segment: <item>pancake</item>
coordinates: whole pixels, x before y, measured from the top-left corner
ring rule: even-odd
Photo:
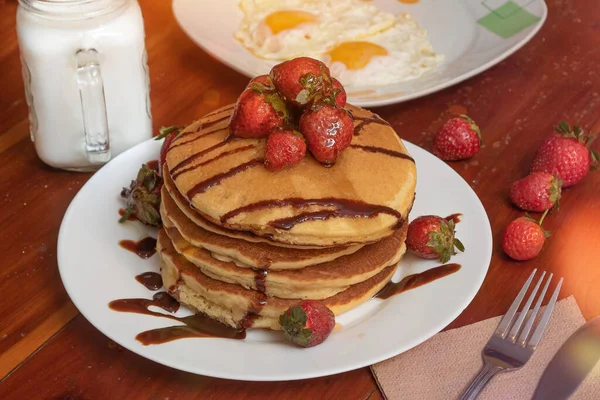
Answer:
[[[184,238],[194,246],[203,248],[209,251],[218,258],[225,261],[231,261],[241,266],[260,268],[268,268],[274,270],[297,269],[334,260],[339,257],[356,252],[363,245],[356,245],[344,247],[313,249],[298,249],[278,247],[265,243],[251,243],[243,240],[220,235],[208,231],[197,225],[184,214],[170,197],[164,186],[161,193],[161,202],[160,211],[164,226],[174,226]]]
[[[346,289],[350,286],[366,280],[375,275],[388,266],[398,263],[406,249],[404,243],[406,235],[407,223],[405,226],[390,237],[379,242],[365,247],[353,254],[341,257],[333,261],[296,270],[279,271],[275,270],[256,270],[248,267],[242,268],[230,262],[224,262],[214,258],[207,250],[194,246],[185,240],[175,228],[170,228],[165,224],[165,232],[170,239],[174,249],[185,258],[199,268],[206,275],[214,279],[229,283],[238,284],[246,288],[263,292],[270,296],[297,299],[324,299]]]
[[[166,163],[179,193],[189,200],[196,211],[211,222],[231,230],[248,231],[276,242],[304,246],[331,246],[373,242],[390,235],[406,219],[413,202],[416,183],[416,167],[397,134],[388,124],[369,111],[348,105],[347,109],[355,116],[355,133],[350,147],[343,152],[333,167],[325,168],[309,155],[296,165],[276,172],[268,171],[263,165],[265,139],[243,139],[230,137],[227,124],[232,108],[224,108],[190,125],[172,143],[166,157]]]
[[[238,328],[242,327],[252,321],[251,327],[262,328],[279,329],[278,320],[279,315],[293,305],[297,304],[298,300],[282,299],[275,297],[270,298],[256,291],[246,289],[239,285],[222,282],[208,277],[198,268],[176,252],[165,231],[161,229],[158,236],[157,248],[161,261],[161,273],[164,284],[170,294],[182,303],[197,312],[201,312],[227,325]],[[337,315],[356,307],[374,296],[392,277],[398,266],[394,265],[386,268],[376,275],[337,294],[321,301]],[[248,318],[251,313],[257,315]]]
[[[251,243],[267,243],[273,246],[284,247],[298,249],[318,249],[324,247],[318,246],[311,246],[293,245],[274,241],[267,238],[260,237],[253,233],[248,231],[230,230],[224,228],[209,221],[203,216],[195,210],[190,207],[188,200],[179,192],[171,178],[167,165],[165,163],[163,178],[164,182],[164,186],[167,190],[172,200],[176,203],[179,208],[193,223],[206,230],[217,234],[223,236],[244,240]]]

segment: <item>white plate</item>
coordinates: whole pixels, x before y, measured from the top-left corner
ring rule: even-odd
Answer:
[[[403,4],[399,1],[385,0],[374,0],[374,4],[382,10],[397,14],[401,12],[409,12],[420,25],[428,31],[430,41],[435,51],[445,56],[445,62],[433,72],[415,80],[383,86],[346,87],[349,103],[365,107],[381,106],[409,100],[441,90],[480,73],[498,63],[522,47],[539,31],[547,16],[547,8],[543,0],[421,0],[415,4]],[[275,62],[256,57],[235,40],[234,35],[243,16],[237,5],[239,0],[224,0],[217,2],[210,0],[173,0],[173,11],[178,22],[187,35],[206,51],[230,67],[250,77],[267,73]]]
[[[464,221],[457,225],[457,235],[465,245],[467,251],[452,258],[463,266],[458,272],[423,286],[392,297],[388,300],[373,299],[336,319],[343,329],[334,333],[321,345],[308,349],[296,348],[283,341],[280,332],[250,330],[245,340],[210,338],[185,339],[154,346],[142,346],[134,337],[142,331],[173,325],[173,321],[145,315],[117,312],[108,308],[108,302],[121,298],[151,298],[153,294],[133,278],[144,271],[160,271],[157,255],[145,261],[118,246],[120,239],[140,239],[149,234],[155,237],[157,232],[135,221],[119,225],[117,211],[124,205],[119,193],[122,187],[128,186],[142,163],[158,157],[160,143],[151,139],[118,156],[95,174],[78,193],[67,210],[61,226],[58,243],[58,259],[61,278],[72,300],[83,315],[104,334],[119,344],[144,357],[174,368],[203,375],[242,380],[290,380],[330,375],[370,365],[410,349],[434,335],[455,319],[474,297],[483,282],[491,256],[492,240],[490,225],[484,208],[476,195],[462,178],[443,162],[427,152],[409,143],[405,145],[416,160],[418,172],[417,196],[411,216],[427,214],[449,215],[462,212]],[[440,264],[406,255],[396,278],[428,269]],[[177,315],[188,315],[189,311],[182,307]]]

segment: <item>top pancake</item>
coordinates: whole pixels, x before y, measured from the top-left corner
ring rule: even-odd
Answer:
[[[232,230],[248,231],[276,242],[306,246],[331,246],[372,242],[391,235],[406,217],[412,206],[416,181],[416,167],[395,131],[375,114],[348,104],[347,108],[354,116],[355,132],[351,146],[342,153],[333,167],[325,168],[308,154],[298,165],[272,173],[263,166],[265,139],[242,139],[229,137],[228,122],[233,106],[215,111],[186,128],[172,144],[167,155],[167,166],[178,190],[202,216],[216,224]]]

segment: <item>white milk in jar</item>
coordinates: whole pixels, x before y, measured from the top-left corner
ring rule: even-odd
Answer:
[[[30,131],[38,156],[47,164],[62,169],[83,171],[96,169],[125,150],[151,137],[152,131],[149,92],[149,81],[141,10],[136,0],[20,0],[17,15],[17,27],[27,102],[29,106]]]

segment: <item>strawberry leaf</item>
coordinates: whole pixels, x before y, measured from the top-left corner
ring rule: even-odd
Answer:
[[[550,186],[547,192],[548,192],[549,198],[548,196],[549,201],[554,203],[554,207],[558,210],[559,208],[559,204],[561,196],[561,189],[563,181],[554,176],[553,176],[550,182]]]
[[[286,105],[282,98],[275,92],[271,92],[265,96],[265,102],[270,103],[274,110],[287,122],[289,115]]]
[[[542,231],[545,237],[547,238],[551,236],[551,232],[548,230],[546,230],[542,228]]]
[[[600,160],[600,154],[596,151],[592,149],[589,149],[591,158],[591,169],[594,170],[598,169],[598,164]]]
[[[258,93],[262,93],[267,92],[272,90],[272,88],[260,82],[253,82],[251,86],[251,90]]]
[[[464,252],[464,247],[461,242],[456,240],[454,229],[455,225],[453,221],[447,221],[442,219],[440,222],[440,231],[433,231],[429,232],[429,239],[426,245],[433,248],[435,253],[439,256],[441,262],[444,263],[448,262],[453,255],[457,254],[455,248],[455,247]]]
[[[575,137],[572,130],[570,125],[566,122],[562,120],[559,124],[554,127],[555,132],[562,134],[563,137]]]
[[[119,220],[120,223],[122,223],[128,220],[134,213],[134,209],[133,205],[129,205],[125,211],[122,216]]]
[[[470,125],[470,129],[476,133],[479,139],[480,145],[483,145],[483,142],[481,133],[480,129],[476,123],[469,117],[465,114],[461,114],[460,116]]]
[[[313,331],[309,328],[306,328],[307,316],[305,311],[299,306],[293,306],[279,316],[279,323],[287,340],[304,347],[308,346]]]
[[[335,98],[332,81],[331,79],[321,65],[321,75],[316,75],[312,73],[308,73],[300,78],[300,83],[303,89],[298,93],[295,100],[300,104],[303,105],[310,103],[322,102],[328,104],[335,104]]]
[[[527,220],[535,223],[538,224],[538,221],[533,218],[529,213],[525,213],[525,216],[523,218]]]
[[[172,126],[168,127],[161,127],[159,131],[159,135],[158,135],[153,139],[155,140],[159,140],[163,139],[167,136],[173,132],[176,132],[176,135],[180,135],[179,134],[183,128],[181,127],[175,126]]]
[[[462,252],[466,251],[465,250],[465,248],[463,244],[459,239],[455,238],[454,240],[454,244],[457,249]]]
[[[119,222],[124,222],[133,214],[141,222],[147,225],[154,226],[161,226],[161,218],[158,210],[160,205],[160,198],[156,193],[162,184],[162,180],[154,170],[150,169],[147,165],[143,164],[137,175],[136,180],[132,181],[129,189],[124,188],[121,195],[127,200],[127,206],[125,214],[119,220]]]

